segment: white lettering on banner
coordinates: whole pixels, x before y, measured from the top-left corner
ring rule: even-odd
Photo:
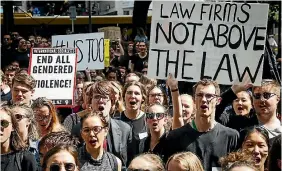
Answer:
[[[230,85],[235,79],[239,78],[240,83],[246,74],[254,85],[260,85],[262,77],[263,64],[268,12],[268,4],[240,3],[209,3],[189,1],[174,2],[172,1],[153,1],[153,9],[151,29],[150,48],[149,52],[150,56],[148,66],[148,76],[153,78],[166,79],[169,73],[174,74],[175,78],[180,81],[196,82],[204,78],[216,80],[221,84]]]
[[[74,94],[73,94],[75,86],[75,79],[77,59],[76,58],[76,49],[69,49],[47,48],[35,48],[30,50],[32,51],[31,55],[31,62],[29,68],[30,75],[33,76],[36,81],[36,86],[35,91],[33,97],[35,99],[39,97],[45,97],[51,100],[56,105],[73,105],[74,99]]]
[[[85,70],[86,68],[93,69],[104,69],[104,33],[100,32],[98,33],[90,33],[80,34],[62,35],[58,35],[52,36],[52,46],[54,47],[71,48],[77,48],[78,50],[77,66],[77,70]]]

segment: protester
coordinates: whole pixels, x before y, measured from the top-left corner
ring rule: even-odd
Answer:
[[[166,141],[166,132],[169,130],[165,130],[168,119],[167,116],[167,112],[164,106],[159,104],[151,104],[146,110],[146,123],[149,131],[149,135],[143,139],[142,139],[140,144],[139,147],[142,151],[142,153],[147,152],[151,152],[151,153],[159,155],[159,156],[163,154],[165,139]]]
[[[134,39],[135,42],[146,42],[148,39],[145,33],[143,28],[139,27],[138,29],[137,27],[137,34]]]
[[[131,72],[135,71],[137,72],[141,72],[147,65],[148,67],[148,59],[149,53],[148,55],[147,50],[146,43],[144,42],[140,42],[139,45],[138,50],[139,48],[139,53],[138,53],[135,55],[133,57],[131,61],[132,65],[131,66]]]
[[[195,106],[194,101],[192,96],[187,94],[183,94],[180,96],[182,107],[182,116],[184,124],[190,123],[195,119],[195,115],[196,111],[195,110]]]
[[[17,50],[12,53],[12,61],[18,61],[19,63],[21,68],[28,68],[29,64],[29,56],[30,52],[27,48],[26,40],[22,38],[22,39],[19,40],[19,42]]]
[[[107,81],[101,81],[103,82],[98,82],[94,84],[91,88],[89,92],[89,103],[91,104],[92,110],[97,111],[101,111],[107,122],[109,124],[107,138],[106,136],[107,142],[107,150],[115,155],[121,159],[122,161],[123,166],[127,166],[126,165],[129,160],[128,159],[128,150],[126,150],[131,148],[127,144],[131,142],[132,136],[132,132],[131,134],[130,126],[120,120],[112,119],[110,117],[114,112],[118,113],[117,112],[113,106],[115,106],[114,93],[111,82]],[[121,114],[116,114],[119,115]]]
[[[130,73],[128,74],[127,75],[125,81],[125,83],[136,81],[137,83],[140,79],[140,77],[135,73]]]
[[[78,147],[78,146],[80,143],[78,139],[70,134],[70,133],[63,131],[59,132],[52,132],[46,135],[40,140],[38,144],[38,148],[40,156],[40,161],[42,165],[43,163],[43,159],[48,151],[49,151],[53,148],[58,145],[64,145]]]
[[[91,105],[92,111],[98,111],[102,112],[104,117],[108,124],[108,131],[104,148],[106,148],[108,152],[112,153],[116,156],[121,159],[123,168],[127,165],[128,161],[127,153],[129,148],[128,144],[132,141],[132,135],[131,130],[129,125],[119,120],[113,119],[110,117],[112,112],[114,111],[114,95],[112,87],[111,82],[107,81],[101,81],[103,82],[98,82],[91,86],[87,96],[89,96],[88,100]],[[81,134],[81,122],[80,124],[75,125],[72,131],[74,135],[79,136],[76,134]],[[85,115],[90,112],[88,112],[83,115]]]
[[[259,171],[259,169],[258,169],[251,164],[245,161],[239,161],[234,163],[227,169],[222,171],[243,171],[241,170],[248,171]]]
[[[76,87],[75,97],[76,95],[75,99],[76,97],[75,101],[76,99],[76,105],[80,107],[82,105],[83,101],[83,96],[82,98],[83,90],[83,83],[79,83],[81,84],[77,84]]]
[[[40,138],[51,132],[54,132],[65,131],[65,129],[60,123],[59,119],[57,115],[55,106],[53,105],[51,101],[43,97],[40,97],[33,101],[32,108],[34,112],[36,121],[38,126]]]
[[[256,170],[258,169],[255,166],[255,160],[252,154],[252,153],[247,150],[241,151],[243,150],[240,150],[236,152],[232,152],[227,155],[228,156],[221,157],[219,161],[221,165],[223,171],[228,170],[229,170],[236,165],[237,165],[238,168],[238,164],[237,163],[245,164],[245,165],[250,167]]]
[[[252,105],[252,93],[249,91],[241,91],[236,94],[237,98],[232,102],[232,106],[231,108],[224,111],[220,117],[221,124],[222,124],[228,127],[235,129],[239,131],[247,127],[251,124],[255,124],[257,120],[255,112]]]
[[[73,109],[74,113],[71,114],[66,117],[63,123],[64,126],[70,133],[73,128],[73,126],[79,123],[80,121],[80,115],[78,113],[83,111],[85,110],[89,110],[89,105],[86,93],[87,93],[87,89],[94,83],[92,82],[84,82],[83,86],[82,95],[82,100],[83,102],[81,106],[79,106],[78,110],[77,108]]]
[[[59,145],[49,150],[51,151],[48,151],[43,160],[43,171],[57,171],[61,170],[72,171],[79,171],[79,166],[78,154],[75,148],[71,146],[65,145]]]
[[[26,73],[17,73],[13,79],[12,82],[12,104],[25,104],[29,106],[31,106],[32,102],[32,96],[35,90],[34,90],[36,86],[36,82],[34,78]]]
[[[125,102],[125,111],[121,113],[121,115],[120,119],[130,125],[132,129],[132,143],[128,144],[130,151],[128,151],[128,157],[129,161],[133,159],[136,155],[140,154],[141,152],[139,148],[140,141],[148,136],[146,123],[145,119],[146,115],[145,114],[142,110],[142,104],[145,103],[146,99],[146,91],[144,85],[143,85],[139,82],[128,82],[124,87],[123,97]]]
[[[119,118],[120,117],[120,113],[124,111],[125,109],[125,108],[122,96],[123,92],[122,94],[122,88],[123,88],[119,82],[115,81],[112,81],[110,82],[112,87],[114,97],[113,95],[113,102],[112,109],[113,113],[112,111],[111,117],[115,118]]]
[[[281,158],[281,136],[276,136],[274,140],[268,156],[268,170],[271,171],[281,171],[282,167]]]
[[[131,162],[127,170],[128,171],[144,170],[161,171],[165,171],[164,165],[161,159],[158,155],[148,153],[144,153],[134,158]]]
[[[5,68],[4,73],[7,79],[9,87],[12,87],[12,81],[16,74],[17,70],[16,68],[11,65],[9,65]]]
[[[16,119],[17,122],[19,127],[19,131],[18,133],[20,137],[23,141],[28,146],[28,150],[34,155],[38,164],[39,167],[40,165],[39,158],[39,154],[37,148],[37,141],[39,138],[36,123],[32,109],[28,106],[24,105],[13,105],[12,107],[11,105],[11,110]]]
[[[109,171],[116,170],[121,171],[122,164],[120,159],[108,152],[104,151],[103,145],[108,132],[109,126],[108,120],[105,119],[102,112],[94,112],[87,114],[81,118],[81,135],[85,143],[86,144],[79,148],[79,160],[81,165],[80,168],[81,171],[96,170],[102,170]]]
[[[180,153],[177,153],[173,155],[169,158],[167,162],[166,167],[168,171],[188,171],[186,170],[193,171],[204,171],[203,167],[200,160],[199,159],[196,155],[190,152],[184,152]]]
[[[157,104],[155,103],[163,105],[167,107],[168,107],[168,98],[166,94],[166,92],[164,92],[164,90],[156,85],[152,85],[152,86],[148,88],[147,93],[147,98],[148,96],[146,104],[148,105]]]
[[[219,167],[218,160],[221,157],[226,155],[236,149],[238,144],[239,134],[237,131],[226,127],[215,121],[215,115],[216,105],[220,103],[220,90],[217,82],[205,79],[203,79],[197,83],[194,87],[194,91],[196,110],[196,117],[191,124],[187,124],[180,128],[172,131],[168,134],[165,147],[164,155],[165,161],[169,158],[168,157],[175,153],[185,151],[189,151],[195,154],[202,160],[203,164],[205,170],[211,171],[213,167]]]
[[[277,81],[273,80],[263,80],[261,86],[259,86],[253,87],[253,102],[254,108],[256,112],[259,125],[262,125],[267,131],[270,139],[281,134],[282,131],[281,122],[277,117],[277,112],[278,104],[281,99],[281,94],[280,85]]]
[[[85,81],[86,77],[84,73],[82,72],[77,72],[76,75],[76,84],[81,84],[82,82],[82,85]]]
[[[1,73],[1,81],[0,85],[1,89],[1,100],[2,102],[6,101],[10,101],[12,99],[11,90],[7,83],[8,83],[7,79],[8,80],[2,71],[1,69],[0,73],[1,71],[0,75]]]
[[[1,106],[0,112],[1,126],[1,134],[0,138],[1,144],[1,170],[6,171],[20,171],[25,170],[32,171],[36,171],[37,167],[36,166],[36,162],[34,157],[30,152],[25,150],[27,147],[26,143],[22,141],[22,140],[19,135],[19,127],[15,117],[12,113],[11,109],[7,106]]]
[[[267,131],[262,127],[252,127],[248,129],[245,136],[244,135],[244,140],[242,146],[242,150],[246,150],[252,153],[253,158],[255,162],[255,166],[260,170],[258,171],[264,171],[265,169],[265,165],[266,163],[269,150],[269,137]]]

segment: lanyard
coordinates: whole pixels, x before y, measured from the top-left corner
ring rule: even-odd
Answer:
[[[199,130],[197,128],[194,120],[192,120],[192,124],[193,130],[194,128],[197,132]]]

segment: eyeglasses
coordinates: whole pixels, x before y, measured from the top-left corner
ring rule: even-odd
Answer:
[[[266,92],[262,93],[256,93],[252,96],[256,99],[261,99],[261,96],[263,96],[263,98],[267,100],[272,97],[276,95],[277,94]]]
[[[149,94],[149,96],[154,97],[162,97],[164,95],[161,93],[157,93],[155,94]]]
[[[196,94],[196,96],[200,98],[206,97],[205,98],[209,100],[210,100],[219,96],[215,94],[206,93],[208,94],[201,93]]]
[[[96,100],[98,100],[102,99],[104,101],[109,101],[109,97],[107,96],[102,95],[98,94],[96,95],[95,95],[92,97]]]
[[[8,127],[11,122],[10,122],[6,120],[1,120],[1,127],[6,128]]]
[[[76,167],[76,165],[72,163],[63,163],[63,167],[64,167],[66,171],[74,171]],[[53,164],[51,164],[50,169],[50,171],[60,171],[61,169],[61,167],[62,165],[55,163]]]
[[[27,118],[27,116],[19,114],[16,114],[14,115],[17,121],[18,122],[22,120],[23,118]]]
[[[50,118],[50,114],[46,115],[40,115],[36,114],[35,117],[35,119],[39,121],[48,120]]]
[[[155,119],[160,120],[164,118],[166,114],[164,113],[146,113],[146,119],[152,119],[157,118]]]
[[[82,128],[82,133],[86,134],[90,134],[91,132],[92,131],[93,131],[95,135],[99,134],[102,130],[103,129],[106,127],[99,126],[95,126],[91,128],[88,127],[84,128]]]

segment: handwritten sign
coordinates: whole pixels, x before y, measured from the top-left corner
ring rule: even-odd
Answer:
[[[79,70],[85,70],[86,68],[91,69],[104,69],[104,33],[86,33],[84,34],[59,35],[53,36],[52,37],[52,46],[54,47],[71,48],[76,48],[78,49],[77,68]]]
[[[36,80],[36,86],[35,91],[33,97],[35,99],[39,97],[45,97],[51,100],[56,105],[62,105],[64,106],[73,105],[74,99],[73,101],[75,83],[76,63],[77,63],[76,58],[76,49],[48,48],[35,48],[30,50],[33,52],[31,54],[29,72]]]
[[[260,85],[262,77],[264,50],[266,36],[268,9],[268,4],[240,3],[209,3],[190,1],[183,1],[179,2],[169,1],[153,1],[153,9],[151,29],[150,48],[149,52],[150,56],[148,66],[148,76],[160,79],[166,79],[169,73],[174,74],[175,78],[180,81],[196,82],[204,78],[216,80],[221,84],[230,85],[237,77],[241,83],[246,74],[254,85]]]

